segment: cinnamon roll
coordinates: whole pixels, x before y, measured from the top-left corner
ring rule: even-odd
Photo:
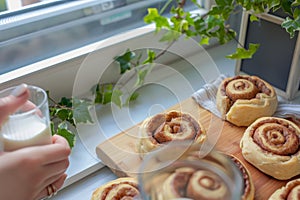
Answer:
[[[240,143],[243,157],[261,171],[279,180],[286,180],[300,174],[300,129],[297,125],[290,121],[285,119],[273,117],[263,117],[258,119],[248,127],[245,131]]]
[[[255,189],[253,181],[249,171],[247,169],[241,161],[236,157],[232,155],[228,155],[231,160],[233,161],[240,171],[243,177],[244,183],[244,187],[243,192],[241,198],[241,200],[252,200],[254,199]]]
[[[256,76],[240,75],[233,77],[224,79],[220,85],[217,92],[216,98],[216,102],[217,108],[220,112],[223,119],[228,121],[238,126],[248,126],[258,118],[263,117],[272,116],[276,110],[278,102],[276,93],[273,87],[265,81]]]
[[[191,168],[187,167],[179,168],[166,179],[163,184],[162,189],[162,193],[163,199],[188,198],[198,200],[217,200],[228,199],[230,194],[229,193],[229,188],[221,178],[216,174],[210,171],[204,170],[198,170]]]
[[[300,178],[297,179],[289,181],[286,185],[275,191],[269,198],[269,200],[299,200],[300,198]]]
[[[94,191],[92,195],[91,200],[104,200],[121,199],[132,200],[137,198],[140,197],[140,193],[138,189],[138,184],[136,179],[131,177],[122,177],[124,178],[119,178],[115,180],[108,182],[108,183],[101,186]]]
[[[241,194],[241,200],[252,200],[254,199],[255,189],[253,181],[250,173],[246,167],[244,165],[238,158],[233,155],[232,155],[221,153],[227,156],[233,163],[237,167],[241,174],[243,179],[243,188]],[[190,153],[189,160],[198,160],[199,158],[199,152],[198,152],[195,151]],[[212,158],[208,158],[212,161],[212,165],[216,162],[219,166],[224,168],[224,170],[228,170],[228,165],[225,166],[220,162],[219,161]]]
[[[300,128],[300,119],[296,117],[291,115],[292,116],[288,116],[284,118],[286,119],[293,122],[294,123]]]
[[[138,150],[141,156],[142,156],[146,153],[151,151],[169,142],[174,141],[186,141],[188,140],[194,143],[203,143],[206,137],[205,131],[200,122],[196,121],[190,114],[176,111],[171,111],[166,113],[156,115],[148,118],[144,121],[140,127],[140,138],[138,144]]]

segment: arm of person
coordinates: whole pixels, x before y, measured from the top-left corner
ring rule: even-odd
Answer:
[[[53,144],[23,148],[12,152],[3,152],[0,158],[0,199],[25,199],[32,200],[40,199],[48,195],[47,186],[53,184],[57,189],[61,188],[66,178],[65,172],[69,165],[68,157],[70,153],[70,148],[66,140],[62,136],[55,135],[53,138]]]
[[[9,152],[0,152],[0,199],[20,200],[18,199],[37,200],[46,197],[61,188],[66,178],[65,172],[69,165],[69,161],[68,157],[71,151],[67,141],[62,137],[55,134],[52,138],[52,144],[47,145],[22,148],[18,150]],[[29,92],[26,87],[19,87],[16,93],[0,99],[0,125],[3,124],[9,115],[22,107],[32,106],[28,100]],[[50,187],[52,191],[48,191]]]

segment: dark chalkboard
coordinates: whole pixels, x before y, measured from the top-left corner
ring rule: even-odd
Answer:
[[[250,14],[244,14],[242,21],[240,43],[248,48],[249,43],[259,43],[260,47],[253,57],[252,59],[245,59],[237,62],[237,73],[241,74],[242,73],[258,76],[265,80],[275,87],[284,96],[290,99],[295,96],[295,92],[299,92],[299,76],[300,78],[298,59],[299,45],[298,32],[292,39],[290,36],[280,25],[283,19],[277,16],[269,14],[263,15],[258,21],[250,22]],[[295,85],[291,85],[292,82]]]

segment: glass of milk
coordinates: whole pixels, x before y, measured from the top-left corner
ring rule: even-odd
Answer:
[[[28,88],[29,92],[29,98],[27,102],[19,108],[16,112],[9,115],[6,121],[2,125],[0,132],[1,141],[2,145],[2,150],[7,151],[11,151],[16,150],[20,148],[37,145],[51,144],[51,135],[50,120],[48,102],[48,98],[46,92],[42,89],[38,87],[24,84],[18,86],[9,88],[2,91],[0,91],[0,98],[2,98],[10,95],[19,96],[23,94]]]

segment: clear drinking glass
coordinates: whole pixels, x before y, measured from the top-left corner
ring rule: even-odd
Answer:
[[[2,149],[5,151],[12,151],[24,147],[38,145],[51,144],[51,135],[50,120],[48,102],[48,98],[46,92],[42,89],[38,87],[24,84],[19,86],[8,88],[0,92],[0,98],[2,98],[13,94],[17,96],[22,94],[15,94],[17,90],[22,90],[21,92],[25,91],[27,87],[29,91],[29,98],[27,102],[19,108],[16,112],[9,115],[7,119],[1,126],[0,134],[1,138]],[[21,93],[19,91],[16,93]]]
[[[146,155],[141,165],[138,178],[142,200],[152,200],[191,199],[195,200],[200,199],[240,200],[242,195],[243,183],[243,178],[241,173],[234,163],[225,155],[214,150],[207,152],[205,147],[203,145],[179,142],[171,142],[171,143]]]

